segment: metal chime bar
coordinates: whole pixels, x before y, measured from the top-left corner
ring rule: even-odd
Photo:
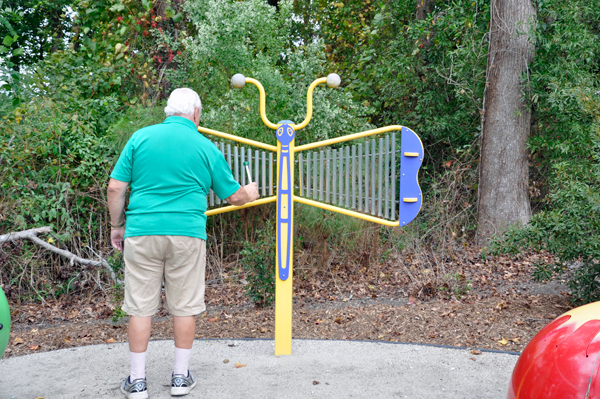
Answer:
[[[342,204],[343,206],[343,186],[344,166],[344,162],[343,149],[339,149],[338,151],[339,165],[339,177],[338,175],[339,180],[338,189],[339,193],[338,200],[336,204],[341,206]]]
[[[259,151],[255,150],[254,165],[254,173],[253,178],[255,182],[256,182],[260,193],[260,183],[259,176],[260,178],[259,171],[260,162]]]
[[[363,186],[362,182],[363,164],[363,146],[361,142],[358,146],[358,155],[357,153],[358,161],[358,175],[357,179],[358,183],[358,211],[363,211]]]
[[[392,207],[391,218],[392,220],[396,220],[396,199],[395,201],[396,195],[396,155],[395,157],[396,151],[396,133],[392,133],[391,144],[391,209]]]
[[[369,177],[370,171],[369,160],[370,144],[367,140],[365,143],[365,178],[364,182],[365,188],[365,205],[364,212],[368,212],[370,208],[370,203],[369,201],[371,197],[370,194],[370,182]]]
[[[266,196],[266,153],[264,150],[262,153],[262,165],[261,172],[262,170],[261,178],[262,176],[261,186],[262,192],[261,194],[263,197]]]
[[[273,182],[273,154],[271,151],[269,154],[269,196],[273,196],[273,189],[274,191]]]
[[[331,150],[327,148],[326,155],[326,176],[325,189],[326,193],[325,200],[326,203],[330,203],[331,198],[330,197],[331,192],[330,191],[330,187],[331,165]]]
[[[304,177],[303,166],[303,153],[300,153],[298,162],[299,170],[300,196],[304,196],[304,180],[303,175]]]
[[[376,214],[376,156],[376,143],[375,139],[371,139],[371,181],[370,179],[371,186],[371,214],[374,215]]]
[[[384,218],[388,219],[390,218],[389,213],[390,209],[389,208],[390,203],[389,202],[389,174],[390,176],[389,165],[390,160],[389,151],[389,146],[390,144],[389,135],[385,135],[385,149],[384,154],[385,152],[384,169],[384,195],[385,199],[384,214]]]
[[[383,186],[382,181],[384,177],[383,174],[383,140],[381,137],[379,140],[379,147],[378,166],[379,164],[378,173],[378,180],[377,178],[378,186],[378,197],[377,212],[377,216],[382,217],[382,210]]]
[[[318,196],[317,189],[317,181],[318,161],[318,154],[316,151],[313,155],[313,179],[312,183],[313,189],[313,199],[317,200],[317,194]]]
[[[324,166],[325,160],[324,155],[324,151],[320,151],[319,173],[319,201],[323,201],[324,199]]]
[[[352,151],[351,159],[352,161],[352,168],[351,172],[352,180],[351,185],[352,195],[352,199],[351,208],[353,209],[357,209],[356,206],[356,152],[356,144],[351,147]]]
[[[307,189],[305,196],[310,198],[311,194],[310,190],[311,188],[311,161],[312,153],[308,152],[310,153],[307,153],[307,158],[306,187],[306,191]]]

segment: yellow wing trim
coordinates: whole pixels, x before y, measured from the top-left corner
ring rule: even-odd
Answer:
[[[242,206],[232,206],[234,205],[218,208],[212,209],[205,212],[206,216],[210,216],[242,209],[277,201],[277,196],[273,196],[271,197],[263,198],[246,204]]]
[[[313,143],[303,145],[295,147],[295,152],[298,152],[331,145],[334,144],[357,139],[360,138],[379,134],[384,133],[391,131],[401,131],[402,126],[398,125],[392,125],[384,127],[366,131],[353,134],[345,136]]]
[[[313,206],[323,209],[335,212],[349,216],[391,227],[395,227],[399,226],[399,221],[391,221],[357,212],[345,209],[315,201],[301,197],[294,196],[294,201]]]
[[[244,144],[250,145],[256,147],[275,152],[277,152],[277,147],[260,142],[229,134],[214,130],[199,126],[198,129],[200,132],[230,140]]]

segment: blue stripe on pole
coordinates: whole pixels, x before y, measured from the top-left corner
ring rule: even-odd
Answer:
[[[276,131],[276,135],[277,139],[280,143],[280,160],[278,182],[277,201],[278,207],[277,214],[278,224],[277,235],[278,233],[277,241],[278,245],[282,245],[278,249],[278,264],[279,278],[283,281],[287,280],[289,276],[291,249],[290,244],[292,236],[292,204],[293,182],[291,179],[291,168],[294,162],[290,160],[289,145],[295,138],[295,130],[283,120],[283,123]],[[282,243],[281,231],[282,227],[287,229],[287,239]],[[282,261],[282,251],[286,251],[285,261]]]

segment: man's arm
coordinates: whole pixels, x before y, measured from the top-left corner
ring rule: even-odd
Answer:
[[[125,225],[125,216],[124,212],[125,200],[127,189],[129,183],[116,180],[111,178],[108,185],[107,196],[108,205],[111,221],[111,242],[113,247],[121,251],[123,250],[122,243],[124,239]]]
[[[256,181],[240,188],[236,192],[226,199],[228,203],[236,206],[240,206],[244,205],[249,202],[255,201],[259,198],[259,194]]]

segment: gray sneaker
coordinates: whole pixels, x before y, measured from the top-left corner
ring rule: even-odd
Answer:
[[[171,390],[170,392],[172,396],[180,396],[187,395],[196,385],[196,380],[192,373],[188,369],[188,375],[186,376],[179,374],[173,374],[171,381]]]
[[[124,379],[120,389],[123,394],[129,399],[144,399],[148,398],[148,394],[146,380],[145,378],[141,379],[137,379],[131,382],[129,376],[125,379]]]

